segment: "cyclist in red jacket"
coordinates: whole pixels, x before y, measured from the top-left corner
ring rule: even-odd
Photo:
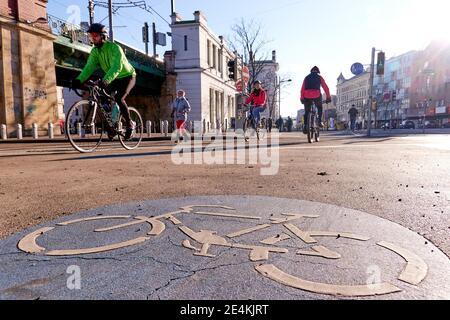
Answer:
[[[249,98],[247,99],[245,103],[248,104],[252,103],[252,107],[250,111],[255,121],[254,122],[254,128],[256,131],[256,125],[259,123],[260,119],[260,113],[264,111],[265,109],[266,102],[267,96],[265,91],[262,87],[261,82],[258,80],[254,82],[254,89],[251,94]]]
[[[320,75],[320,71],[318,67],[314,66],[311,70],[311,72],[304,80],[301,91],[301,103],[305,105],[305,110],[304,121],[305,125],[303,129],[303,133],[307,135],[307,130],[306,126],[308,117],[311,110],[312,103],[314,102],[317,107],[320,127],[323,127],[324,125],[322,121],[322,97],[320,88],[322,87],[326,94],[326,103],[331,103],[331,97],[329,89],[324,79]]]

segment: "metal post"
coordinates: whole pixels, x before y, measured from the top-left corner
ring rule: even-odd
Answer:
[[[166,138],[168,135],[169,124],[168,120],[165,120],[164,123],[164,134]]]
[[[7,140],[8,136],[7,138],[7,126],[4,124],[2,124],[1,127],[1,132],[0,130],[1,135],[1,139],[3,140]]]
[[[149,138],[151,135],[151,127],[152,125],[150,120],[147,120],[146,124],[147,134]]]
[[[112,42],[114,41],[113,26],[113,11],[112,0],[108,0],[108,4],[109,18],[109,33],[110,41]]]
[[[17,124],[17,139],[21,140],[23,139],[23,135],[22,126],[21,124]]]
[[[88,8],[89,12],[89,18],[90,24],[93,24],[94,22],[94,0],[89,0]]]
[[[54,127],[53,123],[48,123],[48,135],[49,139],[54,139]]]
[[[148,30],[149,32],[149,27],[147,22],[146,21],[144,25],[145,39],[145,51],[147,56],[148,54],[148,44],[149,40],[148,37],[149,33]]]
[[[171,0],[171,15],[173,15],[175,11],[175,5],[174,0]]]
[[[82,135],[82,127],[81,122],[78,122],[77,125],[77,130],[80,138],[84,137]]]
[[[152,27],[153,31],[152,30],[153,38],[153,54],[156,58],[156,27],[155,23],[152,23]]]
[[[374,78],[375,58],[375,53],[376,49],[372,48],[371,64],[370,83],[369,93],[368,110],[368,123],[367,136],[370,137],[371,135],[371,116],[372,110],[373,92]]]
[[[278,77],[278,82],[279,98],[279,105],[278,112],[279,110],[278,119],[281,115],[281,77]]]
[[[38,125],[35,123],[33,123],[32,126],[32,135],[33,139],[38,139]]]

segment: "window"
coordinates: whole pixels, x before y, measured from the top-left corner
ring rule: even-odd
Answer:
[[[211,66],[211,41],[209,40],[207,40],[207,62],[208,66]]]
[[[214,44],[213,46],[213,52],[212,50],[213,58],[213,63],[212,67],[216,69],[217,67],[217,48]]]
[[[223,53],[221,48],[218,52],[218,69],[221,74],[223,71]]]
[[[186,34],[184,37],[184,51],[187,51],[188,49],[188,38]]]

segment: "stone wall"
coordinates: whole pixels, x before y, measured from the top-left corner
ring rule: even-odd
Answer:
[[[28,24],[25,20],[34,21],[41,17],[46,17],[46,7],[47,1],[39,0],[12,0],[10,1],[0,1],[0,123],[7,125],[8,136],[15,136],[16,124],[22,124],[25,135],[30,134],[33,123],[37,123],[42,134],[46,133],[48,122],[57,124],[58,116],[55,65],[53,47],[54,36],[47,31],[48,27],[39,25]]]

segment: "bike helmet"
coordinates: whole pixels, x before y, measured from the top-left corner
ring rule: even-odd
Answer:
[[[256,81],[255,80],[253,84],[255,85],[256,84],[262,84],[262,82],[258,80],[257,80]]]
[[[311,69],[311,73],[320,73],[320,69],[316,66],[315,66]]]
[[[105,26],[103,24],[99,23],[95,23],[91,24],[87,32],[88,33],[96,33],[101,34],[106,36],[107,35],[107,31]]]

